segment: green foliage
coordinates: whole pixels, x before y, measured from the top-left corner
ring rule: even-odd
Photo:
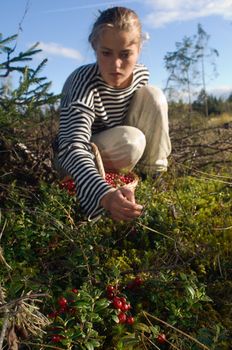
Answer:
[[[223,281],[231,262],[231,215],[231,186],[225,181],[216,177],[209,178],[186,176],[176,179],[167,174],[163,177],[161,185],[149,179],[140,183],[137,192],[138,201],[146,206],[143,216],[131,224],[115,223],[105,216],[96,223],[85,222],[77,201],[57,184],[50,185],[42,183],[35,194],[26,189],[20,188],[14,183],[8,187],[8,194],[2,211],[1,224],[5,223],[1,241],[5,259],[12,270],[7,269],[3,264],[0,272],[4,287],[8,291],[8,298],[13,299],[29,290],[44,291],[53,297],[46,300],[41,310],[46,315],[57,310],[57,299],[61,296],[74,300],[72,307],[77,307],[77,313],[71,314],[67,310],[51,321],[48,332],[43,342],[50,345],[58,340],[59,348],[70,349],[141,349],[145,343],[148,350],[159,346],[158,335],[163,332],[170,343],[180,348],[201,348],[194,340],[216,349],[227,344],[231,325],[214,307],[214,302],[218,299],[215,288],[207,289],[219,282],[223,294]],[[119,312],[113,308],[111,302],[104,293],[108,284],[116,285],[121,297],[126,297],[132,307],[130,313],[136,320],[133,325],[119,324],[117,316]],[[70,298],[70,290],[75,287],[79,293]],[[221,306],[224,313],[229,312],[225,300]],[[186,335],[179,334],[178,330],[183,331]]]
[[[205,99],[207,99],[208,109],[208,115],[214,114],[215,115],[219,115],[227,111],[227,103],[224,102],[222,98],[218,98],[212,95],[208,95],[203,89],[199,94],[197,98],[193,103],[192,108],[193,106],[193,110],[195,110],[201,113],[202,114],[204,114],[205,103]]]
[[[17,35],[13,35],[4,39],[1,33],[0,36],[0,54],[4,56],[0,63],[0,78],[4,79],[0,88],[0,122],[2,126],[4,125],[11,126],[16,120],[29,115],[41,107],[46,105],[53,104],[58,100],[59,96],[49,92],[51,82],[47,82],[47,77],[41,77],[40,74],[47,62],[46,58],[34,69],[24,63],[29,62],[42,50],[37,49],[38,43],[35,44],[27,50],[18,54],[14,54],[17,46]],[[19,82],[17,87],[12,89],[7,84],[6,78],[13,77],[16,72],[19,76]]]
[[[93,349],[100,346],[105,338],[99,334],[101,328],[101,333],[107,332],[107,328],[113,320],[112,312],[115,310],[108,308],[110,303],[106,298],[102,297],[102,291],[85,283],[80,290],[74,289],[67,291],[59,298],[55,304],[55,308],[49,316],[53,320],[48,328],[47,341],[48,339],[48,343],[60,343],[60,347],[67,349]]]

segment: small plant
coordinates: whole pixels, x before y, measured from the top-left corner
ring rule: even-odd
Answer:
[[[134,324],[135,320],[133,316],[132,316],[130,312],[131,308],[131,304],[130,303],[127,299],[126,295],[121,292],[119,286],[108,285],[106,291],[107,289],[107,299],[111,301],[111,305],[114,309],[118,310],[118,314],[117,314],[119,321],[119,323],[123,324],[125,323],[130,325]]]
[[[50,344],[59,343],[59,348],[70,349],[93,349],[100,346],[102,343],[104,338],[95,327],[97,325],[104,328],[104,323],[103,321],[106,316],[111,317],[110,313],[107,309],[110,304],[105,297],[101,297],[101,291],[95,288],[90,291],[90,288],[85,285],[79,291],[75,288],[58,297],[53,309],[48,316],[51,320],[51,323],[47,331],[48,336],[47,339]]]
[[[135,324],[135,319],[130,312],[131,306],[125,294],[122,294],[117,286],[109,285],[106,288],[105,293],[99,289],[88,284],[84,284],[80,289],[73,288],[65,292],[57,298],[51,310],[49,310],[48,317],[51,321],[47,331],[46,341],[50,344],[59,343],[59,347],[66,349],[93,349],[105,344],[106,334],[114,333],[113,329],[119,325],[123,325],[130,327]]]

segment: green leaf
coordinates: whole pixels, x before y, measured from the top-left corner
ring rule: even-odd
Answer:
[[[159,326],[151,326],[150,329],[152,333],[154,336],[155,337],[157,337],[160,332],[160,330]]]
[[[112,315],[111,317],[113,321],[116,321],[114,322],[119,323],[119,320],[117,315]]]
[[[74,329],[75,331],[73,337],[73,339],[77,340],[79,338],[83,338],[85,337],[85,333],[81,330],[80,329],[79,327],[75,326],[74,325]]]
[[[91,344],[92,344],[94,348],[101,346],[101,344],[98,340],[94,339],[91,340]]]
[[[80,308],[90,308],[90,306],[89,302],[83,301],[77,301],[73,304],[77,307]]]
[[[208,296],[206,295],[201,297],[201,301],[205,301],[212,302],[213,300]]]
[[[94,311],[97,312],[98,312],[106,308],[110,305],[110,302],[109,301],[105,299],[102,299],[98,301],[95,304],[95,306]]]
[[[151,331],[150,327],[143,323],[138,323],[134,325],[134,328],[137,330],[148,333],[151,333]]]
[[[103,319],[96,313],[91,313],[89,316],[92,322],[99,322]]]
[[[69,329],[66,330],[62,335],[63,335],[69,338],[73,337],[74,333],[74,330],[69,328]]]
[[[191,286],[187,286],[186,289],[190,294],[192,299],[194,299],[195,295],[195,291]]]
[[[120,341],[121,341],[123,345],[135,345],[140,343],[140,341],[137,337],[136,339],[134,334],[132,334],[127,336],[122,337]]]
[[[94,350],[94,344],[92,341],[87,343],[86,342],[85,346],[87,350]]]

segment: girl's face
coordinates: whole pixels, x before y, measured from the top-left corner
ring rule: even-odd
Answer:
[[[137,61],[139,54],[140,48],[139,41],[135,39],[138,37],[138,33],[136,29],[129,31],[123,31],[115,28],[107,27],[103,29],[98,38],[95,46],[95,50],[100,73],[104,81],[109,85],[115,88],[125,88],[129,86],[132,80],[134,67]]]

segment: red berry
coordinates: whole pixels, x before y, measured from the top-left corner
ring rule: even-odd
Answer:
[[[123,303],[121,307],[122,312],[123,311],[126,311],[130,309],[131,307],[131,305],[126,303]]]
[[[134,317],[130,316],[128,316],[126,320],[127,324],[132,325],[134,322]]]
[[[121,309],[122,305],[122,303],[120,299],[116,297],[113,299],[113,304],[116,309]]]
[[[134,280],[134,283],[137,287],[138,286],[142,285],[143,281],[142,281],[141,277],[137,276]]]
[[[60,342],[60,340],[63,338],[59,335],[53,335],[51,341],[55,343]]]
[[[108,285],[106,289],[107,289],[107,293],[108,291],[109,293],[115,291],[116,288],[112,285]]]
[[[52,331],[56,331],[60,329],[57,327],[50,327],[49,330]]]
[[[127,301],[125,297],[120,297],[120,300],[123,301],[121,302],[125,304]]]
[[[135,285],[133,282],[129,282],[126,287],[126,288],[130,290],[134,289]]]
[[[48,318],[56,318],[58,314],[57,310],[56,312],[55,310],[53,313],[52,311],[49,315],[48,313]]]
[[[62,189],[66,189],[70,195],[76,194],[75,193],[75,184],[72,178],[67,178],[60,182],[60,186]]]
[[[112,292],[108,292],[107,294],[107,298],[111,300],[114,298],[115,294]]]
[[[161,344],[165,343],[166,341],[166,337],[164,333],[160,333],[157,338],[157,341]]]
[[[114,298],[115,302],[117,299],[117,301],[121,301],[121,298],[117,296],[115,296]]]
[[[63,314],[67,312],[68,310],[68,308],[66,307],[61,307],[59,310],[59,314]]]
[[[61,308],[65,308],[66,307],[68,303],[66,298],[65,297],[61,297],[58,299],[58,303]]]
[[[67,300],[68,304],[72,304],[75,303],[75,300],[73,299],[69,299]]]
[[[127,318],[126,314],[121,312],[118,316],[119,322],[120,324],[121,322],[121,324],[126,322]]]
[[[77,288],[73,288],[72,291],[73,293],[78,294],[79,292]]]

